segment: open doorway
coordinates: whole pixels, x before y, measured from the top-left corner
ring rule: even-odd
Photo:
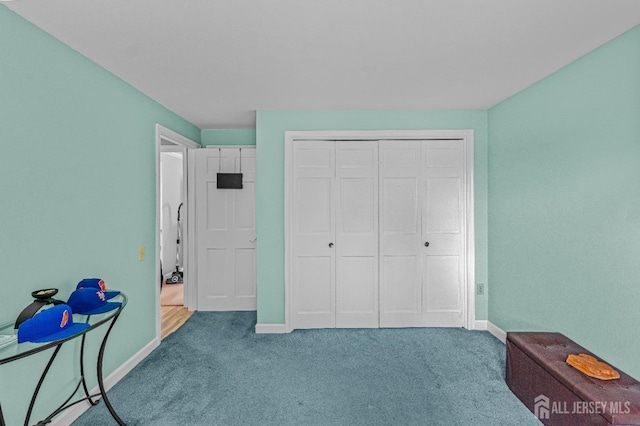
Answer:
[[[192,284],[189,254],[191,253],[189,237],[190,223],[190,208],[189,169],[188,150],[201,147],[200,145],[157,124],[156,128],[157,152],[157,204],[156,259],[159,285],[158,302],[157,335],[162,339],[180,327],[192,313],[189,295]]]
[[[185,194],[183,190],[184,182],[184,169],[182,148],[171,146],[161,146],[160,162],[160,267],[162,272],[161,299],[161,306],[184,306],[184,233],[183,222]]]

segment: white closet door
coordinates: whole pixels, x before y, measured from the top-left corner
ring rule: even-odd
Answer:
[[[380,327],[415,327],[421,325],[421,287],[422,255],[420,209],[421,179],[421,141],[379,141],[380,163],[379,174],[380,196],[379,211],[380,219]]]
[[[387,140],[383,141],[298,141],[292,147],[293,155],[291,211],[293,252],[292,269],[293,328],[464,326],[465,300],[464,284],[465,250],[465,148],[463,140]]]
[[[335,217],[334,213],[335,159],[335,141],[306,141],[295,143],[293,151],[293,195],[292,199],[293,239],[293,283],[292,287],[294,303],[293,319],[295,328],[332,328],[336,326],[335,303]]]
[[[217,189],[217,174],[219,170],[226,173],[240,171],[240,153],[238,148],[208,148],[195,151],[196,205],[197,289],[197,309],[218,311],[237,310],[256,310],[256,259],[255,255],[256,241],[255,176],[255,148],[242,148],[243,189]]]
[[[337,141],[336,146],[336,237],[336,327],[351,328],[375,328],[379,326],[378,314],[378,141]]]
[[[464,142],[460,140],[426,140],[422,141],[380,141],[381,168],[380,173],[380,327],[460,327],[464,325],[464,282],[463,277],[465,260],[464,201],[465,191]]]
[[[425,183],[422,188],[422,240],[429,243],[428,247],[423,247],[423,282],[422,305],[422,325],[433,327],[464,327],[464,282],[463,278],[465,259],[465,238],[464,225],[465,186],[464,145],[462,140],[430,140],[422,142],[422,167]]]

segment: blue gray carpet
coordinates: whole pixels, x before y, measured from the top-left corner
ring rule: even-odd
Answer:
[[[488,333],[458,329],[359,329],[301,330],[282,335],[260,335],[254,333],[256,317],[254,312],[196,312],[179,330],[165,339],[158,348],[109,391],[109,399],[128,426],[145,425],[171,426],[184,425],[435,425],[514,426],[541,425],[509,390],[504,381],[505,346]],[[73,426],[90,426],[115,424],[102,403],[83,414]]]

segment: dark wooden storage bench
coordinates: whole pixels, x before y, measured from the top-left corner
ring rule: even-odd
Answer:
[[[604,381],[587,376],[565,362],[568,355],[584,353],[599,358],[560,333],[534,332],[509,332],[507,336],[506,383],[512,391],[545,425],[577,426],[588,425],[640,425],[640,382],[619,370],[621,378],[614,380]]]

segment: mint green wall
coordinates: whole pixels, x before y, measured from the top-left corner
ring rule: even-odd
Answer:
[[[476,281],[487,283],[487,203],[486,199],[487,163],[487,111],[257,111],[257,204],[258,250],[257,254],[258,282],[258,323],[269,324],[283,324],[285,320],[284,291],[284,132],[298,130],[405,130],[428,129],[473,129],[475,133],[475,221],[476,243]],[[476,301],[476,319],[487,319],[487,301],[485,296],[477,296]]]
[[[640,185],[640,28],[639,26],[489,110],[489,320],[504,330],[551,330],[561,332],[631,375],[640,377]]]
[[[205,146],[208,145],[256,145],[256,129],[205,129],[201,131],[201,144]]]
[[[105,375],[109,374],[154,338],[156,309],[155,228],[155,122],[159,123],[197,141],[201,131],[95,64],[18,16],[4,6],[0,6],[0,269],[5,276],[0,282],[0,323],[13,322],[22,308],[31,303],[30,292],[35,289],[53,287],[60,288],[59,298],[65,299],[82,277],[102,276],[109,286],[123,290],[129,294],[129,304],[113,332],[105,357]],[[39,356],[0,366],[0,401],[9,425],[22,424],[19,415],[25,411],[45,359]],[[76,359],[71,359],[78,346],[67,344],[54,365],[51,378],[46,381],[33,418],[40,418],[58,405],[58,397],[79,377],[72,369]],[[147,260],[138,262],[138,246],[146,246]],[[91,355],[98,353],[94,341]]]

